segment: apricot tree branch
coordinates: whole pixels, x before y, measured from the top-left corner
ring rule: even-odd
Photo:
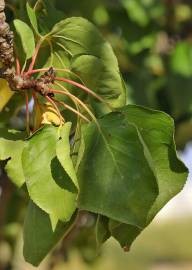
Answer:
[[[13,68],[14,60],[13,41],[13,33],[10,29],[9,25],[6,21],[5,8],[5,2],[4,0],[0,0],[0,59],[2,63],[3,66],[0,70],[0,77],[3,78],[7,79],[9,83],[9,81],[13,75],[14,70]]]

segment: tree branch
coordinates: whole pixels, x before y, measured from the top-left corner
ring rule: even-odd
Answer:
[[[13,67],[14,60],[13,41],[13,33],[10,29],[9,25],[6,21],[5,8],[5,2],[4,0],[0,0],[0,58],[3,65],[3,66],[0,70],[0,77],[7,79],[9,81],[14,72]]]

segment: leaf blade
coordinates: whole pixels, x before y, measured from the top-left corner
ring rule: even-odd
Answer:
[[[98,131],[94,124],[89,125],[85,135],[85,142],[86,148],[83,161],[82,161],[78,175],[80,180],[80,187],[79,204],[80,208],[98,213],[116,220],[141,227],[143,227],[146,221],[146,216],[158,193],[157,187],[154,174],[145,158],[142,145],[139,140],[137,132],[134,126],[129,124],[125,123],[120,113],[112,113],[98,121],[104,134],[105,138]],[[141,169],[139,172],[136,164],[139,164]]]
[[[65,172],[59,161],[56,156],[56,145],[59,140],[59,131],[57,127],[49,126],[45,126],[44,128],[35,133],[35,135],[31,137],[26,148],[24,150],[22,158],[23,164],[24,173],[26,178],[26,182],[29,194],[31,199],[42,209],[49,214],[52,221],[52,225],[55,226],[58,220],[65,222],[69,221],[76,208],[76,204],[77,190],[73,183]]]
[[[24,134],[19,132],[18,133],[14,131],[5,131],[4,129],[0,129],[0,135],[1,133],[0,142],[0,160],[8,160],[6,165],[5,168],[6,171],[8,176],[14,184],[20,188],[25,182],[25,179],[23,171],[22,164],[21,156],[24,148],[26,144],[22,139]]]
[[[110,106],[115,109],[125,105],[126,103],[126,89],[120,74],[117,60],[113,51],[108,42],[104,39],[95,26],[85,19],[77,17],[73,17],[61,21],[54,26],[52,30],[47,36],[49,42],[41,49],[39,53],[42,56],[42,64],[40,60],[38,66],[40,65],[44,67],[52,66],[56,68],[66,68],[70,71],[63,74],[59,71],[59,75],[72,79],[87,86],[94,92],[101,96],[105,101],[105,103],[100,103],[90,96],[67,84],[66,87],[73,90],[75,95],[77,95],[91,103],[92,107],[97,115],[102,115],[111,111]],[[48,60],[43,60],[43,56],[46,52],[48,56]],[[107,102],[110,105],[106,105]]]
[[[18,19],[16,19],[13,21],[16,32],[18,35],[20,39],[22,47],[26,56],[26,60],[31,58],[34,52],[35,48],[35,42],[33,32],[29,26],[24,22]]]
[[[74,167],[72,161],[71,156],[70,143],[69,139],[70,135],[71,127],[72,124],[69,122],[64,124],[64,128],[61,131],[60,136],[61,136],[59,141],[57,143],[56,150],[56,154],[58,159],[66,172],[70,178],[73,182],[76,187],[78,188],[78,182]]]
[[[173,197],[182,190],[186,180],[188,172],[186,168],[177,156],[173,137],[174,131],[174,127],[172,119],[164,113],[148,109],[134,105],[127,105],[118,112],[107,115],[98,121],[105,138],[103,139],[92,123],[85,130],[85,141],[86,145],[85,154],[79,170],[80,185],[79,208],[101,214],[109,218],[109,229],[112,236],[118,240],[122,247],[128,250],[133,241],[150,222],[162,207]],[[149,176],[143,174],[144,166],[147,171],[152,173],[152,179],[153,185],[151,189],[147,189]],[[113,172],[117,170],[116,165],[120,166],[120,170],[128,184],[127,188],[120,175],[116,176]],[[112,160],[110,152],[105,145],[107,143],[112,149],[116,163]],[[139,161],[141,155],[146,162],[148,167]],[[139,177],[134,183],[135,173]],[[139,181],[143,182],[144,187],[138,184]],[[134,207],[126,208],[128,204]],[[118,156],[116,151],[120,151]],[[130,141],[131,135],[134,135]],[[136,140],[138,144],[134,145]],[[151,197],[150,201],[147,196]],[[133,197],[128,194],[131,193]]]
[[[38,28],[37,18],[35,12],[33,8],[32,9],[28,2],[27,1],[26,7],[27,13],[32,26],[33,26],[34,29],[36,34],[40,36],[40,34]]]
[[[25,218],[23,235],[24,237],[24,244],[23,251],[25,260],[35,266],[38,266],[41,262],[53,248],[62,238],[66,236],[69,231],[75,220],[76,215],[74,215],[68,223],[59,222],[54,232],[50,224],[49,216],[31,201],[30,201],[28,206],[27,213]]]

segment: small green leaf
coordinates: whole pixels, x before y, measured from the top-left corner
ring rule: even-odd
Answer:
[[[24,133],[13,131],[8,131],[4,129],[0,129],[0,160],[8,160],[5,169],[9,178],[11,179],[13,183],[19,187],[20,187],[24,184],[25,180],[25,179],[22,166],[21,158],[24,147],[26,143],[21,139],[24,137]]]
[[[97,219],[96,226],[96,242],[98,247],[102,244],[109,238],[110,238],[111,234],[109,230],[109,219],[107,217],[100,215],[99,214]]]
[[[52,230],[51,223],[48,215],[37,206],[31,201],[30,201],[25,219],[24,228],[24,247],[23,251],[26,261],[34,265],[34,266],[38,266],[45,257],[52,249],[62,238],[66,236],[74,222],[77,214],[74,214],[69,222],[65,223],[59,222],[56,227],[55,231]]]
[[[141,27],[145,27],[149,24],[150,20],[149,14],[147,13],[147,9],[143,3],[143,2],[138,1],[122,0],[121,0],[122,4],[126,10],[130,19],[136,23]]]
[[[35,42],[33,32],[29,26],[24,22],[18,19],[15,19],[14,22],[13,21],[17,33],[20,39],[21,44],[27,59],[31,58],[34,52],[35,48]]]
[[[130,225],[121,223],[113,220],[110,220],[109,223],[109,228],[111,235],[112,236],[120,243],[121,247],[125,249],[125,251],[129,251],[130,247],[132,243],[142,230],[142,229],[135,226]]]
[[[36,34],[40,36],[39,29],[38,31],[38,26],[36,14],[34,9],[32,8],[31,7],[27,1],[26,7],[28,16],[32,26],[33,26],[33,30],[34,29]]]
[[[38,23],[41,33],[45,35],[50,32],[54,25],[65,18],[65,13],[60,10],[56,9],[54,1],[47,0],[43,0],[43,3],[42,8],[40,8],[37,12]],[[46,13],[45,11],[46,9]]]
[[[179,74],[185,77],[191,77],[192,73],[192,52],[191,43],[189,42],[179,42],[172,53],[171,58],[171,67],[173,71],[177,74]]]
[[[65,156],[65,149],[68,153],[68,147],[65,140],[62,136],[66,134],[68,137],[68,127],[65,134],[65,125],[60,133],[59,128],[51,126],[46,126],[38,131],[29,139],[28,144],[23,153],[23,166],[26,179],[27,188],[31,199],[42,209],[49,214],[51,219],[53,228],[54,228],[58,220],[65,222],[69,221],[76,208],[77,189],[73,182],[64,169],[56,156],[57,143],[58,143]],[[71,176],[73,172],[69,172]],[[62,151],[58,154],[61,155]]]

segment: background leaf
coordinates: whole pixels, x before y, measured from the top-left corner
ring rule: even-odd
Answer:
[[[32,26],[33,26],[33,30],[34,29],[36,34],[39,35],[40,35],[38,28],[38,24],[37,19],[35,12],[36,11],[32,8],[31,7],[27,1],[26,7],[28,16]]]
[[[190,44],[187,42],[181,42],[179,43],[178,43],[174,50],[173,50],[170,61],[171,62],[172,70],[176,73],[184,76],[185,77],[190,77],[192,74],[192,69],[191,65],[192,61],[192,53],[191,44]]]
[[[52,229],[51,224],[48,214],[43,211],[31,201],[30,201],[25,219],[24,228],[24,246],[23,250],[26,261],[34,265],[34,266],[38,266],[45,257],[52,249],[69,231],[71,226],[75,220],[76,214],[74,214],[70,221],[66,223],[59,222],[54,232]]]
[[[18,19],[15,19],[13,23],[17,34],[21,43],[21,45],[25,54],[25,56],[26,60],[31,58],[34,52],[35,48],[35,42],[33,32],[31,28],[24,22]],[[18,39],[17,40],[18,42]]]

